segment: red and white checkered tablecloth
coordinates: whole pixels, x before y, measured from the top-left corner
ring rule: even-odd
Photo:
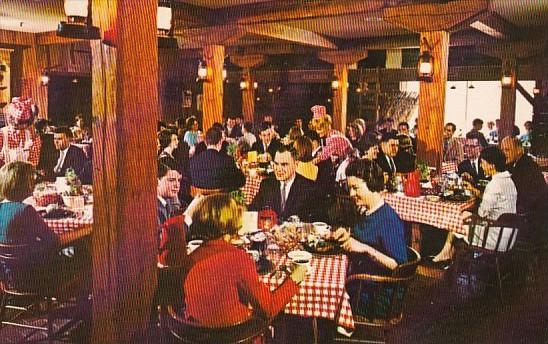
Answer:
[[[347,256],[343,255],[334,255],[330,256],[314,256],[311,262],[311,272],[301,284],[298,294],[293,297],[284,310],[285,313],[305,317],[318,317],[335,320],[338,325],[350,330],[354,330],[354,324],[349,297],[345,289],[345,283],[348,260]],[[260,280],[264,283],[270,286],[271,291],[275,289],[286,279],[285,274],[276,278],[274,274],[260,276]],[[289,266],[291,263],[288,257],[284,254],[276,252],[268,255],[275,266],[285,265]],[[341,297],[344,297],[341,313],[338,319],[335,319]]]
[[[442,162],[441,168],[441,172],[442,174],[446,173],[457,172],[458,170],[458,163],[455,161],[451,161],[447,162]]]
[[[252,177],[248,175],[247,174],[245,185],[239,189],[245,193],[245,204],[248,205],[253,201],[253,199],[258,192],[259,190],[261,181],[266,177],[259,175],[257,175]]]
[[[93,220],[92,205],[87,205],[83,216],[72,218],[50,219],[44,219],[45,222],[52,231],[59,234],[64,232],[71,231],[84,227],[89,226],[93,224]]]
[[[467,230],[463,225],[464,216],[462,211],[472,208],[475,203],[475,198],[465,202],[454,202],[441,200],[437,202],[427,201],[423,196],[419,197],[409,197],[402,194],[384,193],[383,196],[385,201],[394,209],[401,219],[405,221],[421,223],[465,235],[467,235]]]
[[[535,160],[535,162],[542,168],[540,169],[544,169],[548,168],[548,157],[544,156],[540,157],[537,157]]]

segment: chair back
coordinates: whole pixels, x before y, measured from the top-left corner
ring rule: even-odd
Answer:
[[[0,243],[0,286],[3,291],[13,290],[21,288],[22,282],[32,277],[36,277],[29,274],[29,263],[27,258],[29,255],[29,250],[31,250],[31,246],[27,244],[16,244]]]
[[[395,269],[391,276],[384,276],[365,274],[357,274],[349,276],[345,283],[346,289],[350,296],[350,301],[354,316],[355,323],[359,325],[374,326],[387,326],[394,325],[400,322],[403,316],[403,303],[409,286],[415,277],[417,268],[421,258],[418,252],[409,247],[408,250],[408,262],[402,264]]]
[[[526,224],[522,216],[515,214],[506,213],[508,214],[503,214],[495,221],[489,221],[478,216],[472,216],[470,220],[467,222],[469,229],[468,241],[470,246],[487,251],[500,252],[506,252],[511,250],[515,243],[520,228],[524,228]]]
[[[171,334],[174,338],[183,343],[225,343],[229,344],[254,343],[254,339],[260,337],[267,331],[269,324],[266,320],[255,317],[245,321],[236,323],[229,326],[217,328],[207,327],[202,327],[197,324],[185,319],[175,311],[173,307],[168,306],[164,323],[165,327]]]

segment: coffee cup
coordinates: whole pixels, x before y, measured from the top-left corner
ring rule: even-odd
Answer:
[[[187,243],[187,254],[189,254],[191,253],[203,244],[203,240],[192,240]]]
[[[310,262],[312,258],[312,254],[306,251],[302,251],[298,250],[296,251],[292,251],[287,254],[288,256],[291,260],[293,264],[298,265],[302,265],[306,266],[309,271],[310,267]]]
[[[319,236],[324,237],[328,235],[331,229],[331,226],[323,222],[314,222],[313,225],[316,232]]]

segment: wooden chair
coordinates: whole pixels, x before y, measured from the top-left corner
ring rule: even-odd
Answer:
[[[462,243],[455,248],[457,248],[454,267],[454,286],[457,287],[460,276],[464,275],[469,290],[473,284],[474,275],[477,277],[478,272],[483,268],[488,270],[492,268],[496,274],[496,278],[494,283],[486,281],[485,284],[497,287],[499,300],[503,303],[502,282],[509,276],[510,270],[503,274],[501,268],[501,261],[510,255],[520,229],[524,228],[525,224],[523,217],[516,214],[502,214],[495,222],[488,221],[477,216],[472,216],[466,223],[469,229],[468,243]]]
[[[0,330],[5,326],[13,326],[33,330],[25,339],[26,340],[37,331],[46,332],[48,342],[62,338],[67,331],[82,319],[73,318],[55,332],[53,326],[54,318],[54,311],[60,310],[58,300],[70,300],[70,296],[63,293],[71,289],[71,285],[77,281],[58,281],[51,277],[52,272],[48,271],[41,273],[35,271],[31,273],[25,268],[28,264],[25,258],[33,247],[29,245],[0,243]],[[46,326],[35,325],[24,321],[26,316],[39,309],[45,303]],[[41,276],[31,281],[36,275]]]
[[[395,269],[391,276],[382,276],[366,274],[360,274],[350,275],[346,280],[345,285],[347,290],[353,289],[358,291],[350,295],[354,321],[356,329],[350,338],[338,333],[334,335],[333,342],[340,343],[385,343],[388,330],[400,323],[403,318],[403,303],[409,286],[415,276],[417,268],[421,258],[418,252],[412,248],[408,247],[408,262],[402,264]],[[368,314],[359,314],[359,309],[366,309]],[[342,308],[343,297],[338,308],[338,315]],[[362,298],[366,290],[367,298]]]
[[[201,188],[191,185],[190,190],[191,196],[194,197],[199,194],[204,195],[204,196],[217,194],[221,193],[226,192],[226,190],[222,188],[214,189],[205,189]]]
[[[531,224],[531,217],[524,213],[520,215],[523,220],[524,226],[520,230],[517,236],[515,245],[513,250],[519,266],[526,266],[525,277],[526,281],[537,282],[537,274],[541,266],[541,261],[544,253],[548,251],[548,240],[541,237],[535,231],[539,231],[539,228],[535,228],[534,224]]]
[[[265,337],[269,327],[268,321],[259,318],[255,318],[226,327],[220,328],[201,327],[186,320],[182,316],[177,313],[173,307],[168,306],[166,315],[162,322],[164,327],[171,335],[175,339],[179,342],[192,344],[199,343],[215,343],[237,344],[254,343],[260,337],[265,344]]]

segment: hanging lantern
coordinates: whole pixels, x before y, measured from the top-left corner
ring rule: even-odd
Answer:
[[[81,39],[100,39],[100,35],[99,28],[92,26],[91,9],[91,0],[65,0],[64,4],[64,8],[67,18],[67,22],[63,21],[58,24],[57,35],[63,37]]]
[[[504,88],[509,88],[513,87],[514,83],[514,78],[511,72],[506,71],[504,72],[503,73],[501,79],[501,86]]]
[[[50,80],[50,79],[49,75],[47,71],[44,71],[42,75],[40,77],[41,84],[44,86],[47,86]]]
[[[244,78],[242,78],[239,85],[241,90],[247,90],[249,87],[249,82]]]
[[[418,77],[419,81],[432,82],[433,78],[433,58],[428,50],[426,50],[419,56],[418,65]]]
[[[170,2],[165,1],[161,1],[158,6],[157,11],[157,24],[158,46],[160,48],[177,48],[177,40],[173,36],[172,6]]]

